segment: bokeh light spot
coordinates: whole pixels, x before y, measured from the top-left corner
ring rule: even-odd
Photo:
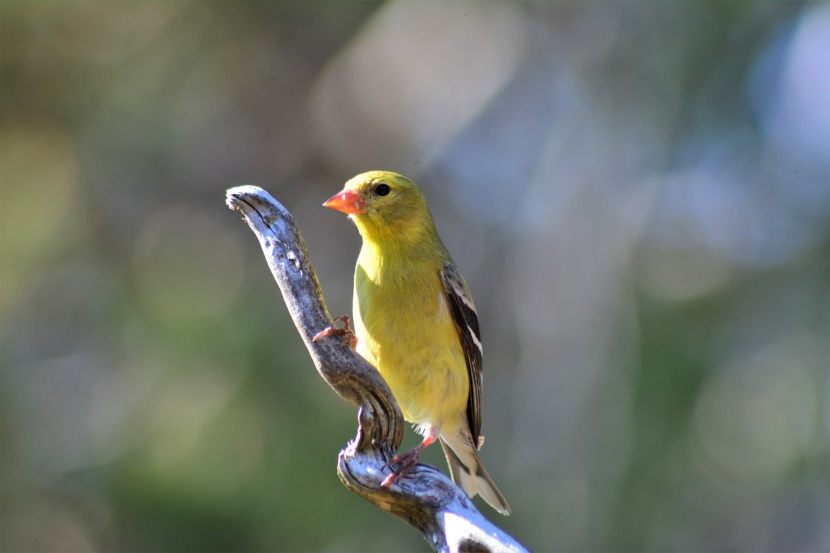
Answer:
[[[818,427],[819,385],[818,378],[819,342],[808,338],[797,338],[777,344],[773,344],[756,351],[747,351],[709,382],[694,411],[694,434],[710,477],[728,486],[772,482],[809,451]]]

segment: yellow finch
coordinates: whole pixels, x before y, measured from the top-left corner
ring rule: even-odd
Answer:
[[[362,237],[362,247],[357,261],[353,302],[353,315],[358,352],[378,369],[390,387],[407,421],[415,423],[424,438],[421,444],[395,461],[401,463],[401,468],[383,483],[388,483],[416,463],[422,450],[437,439],[441,441],[454,480],[471,498],[477,493],[502,514],[510,514],[510,508],[479,459],[482,389],[482,348],[475,306],[464,280],[438,235],[424,196],[414,183],[402,175],[384,171],[372,171],[357,176],[347,182],[343,190],[322,205],[350,214]]]

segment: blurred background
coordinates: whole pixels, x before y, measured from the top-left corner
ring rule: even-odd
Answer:
[[[415,179],[428,197],[440,232],[475,294],[485,343],[484,461],[514,510],[504,519],[481,502],[482,513],[536,551],[812,552],[830,549],[830,494],[827,420],[830,159],[830,4],[792,1],[722,2],[89,2],[3,2],[0,15],[0,81],[2,374],[2,523],[0,543],[4,551],[198,552],[215,551],[425,551],[420,534],[346,491],[335,474],[336,455],[356,431],[356,413],[318,377],[294,328],[252,233],[224,201],[226,188],[246,183],[265,187],[292,212],[303,232],[333,315],[348,314],[359,235],[343,215],[320,206],[350,177],[370,169],[391,169]],[[440,448],[431,448],[424,459],[446,471]]]

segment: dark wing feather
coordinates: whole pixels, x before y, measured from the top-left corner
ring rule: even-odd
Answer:
[[[452,262],[448,261],[441,272],[441,277],[452,316],[459,335],[466,362],[470,384],[470,392],[468,398],[467,416],[474,446],[478,448],[481,422],[482,386],[482,350],[478,318],[474,303],[467,287],[458,269]]]

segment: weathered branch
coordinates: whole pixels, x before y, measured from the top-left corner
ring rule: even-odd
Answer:
[[[381,483],[390,470],[386,465],[398,450],[404,434],[405,421],[392,393],[376,369],[334,335],[311,341],[316,334],[333,324],[303,240],[289,212],[264,190],[254,186],[241,186],[227,190],[227,204],[232,209],[240,211],[258,239],[270,269],[282,293],[285,303],[319,373],[338,395],[359,407],[359,426],[357,435],[339,455],[337,468],[339,477],[348,488],[381,509],[395,515],[419,530],[435,551],[526,551],[524,547],[489,522],[479,513],[465,493],[438,469],[425,464],[419,464],[396,483],[381,488]]]

